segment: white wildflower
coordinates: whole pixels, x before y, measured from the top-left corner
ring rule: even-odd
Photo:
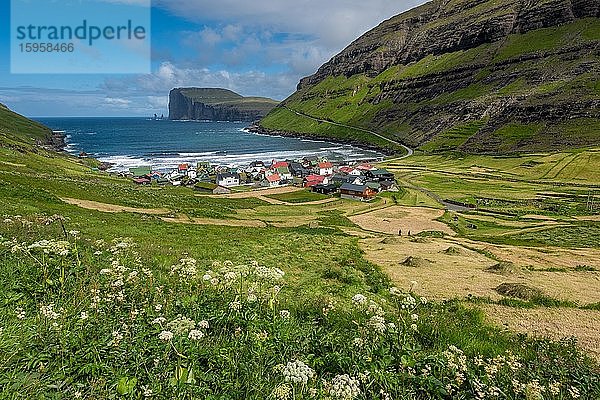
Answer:
[[[352,297],[352,301],[355,305],[360,306],[366,304],[367,300],[367,299],[364,295],[360,294],[357,294]]]
[[[26,314],[23,308],[21,307],[17,307],[15,310],[16,317],[21,320],[25,319],[26,318]]]
[[[411,314],[411,320],[416,322],[416,320],[417,322],[419,318],[417,314]]]
[[[159,324],[163,325],[162,324],[167,321],[166,320],[164,317],[160,316],[158,317],[156,317],[152,322],[152,324]]]
[[[280,317],[284,319],[289,319],[291,314],[290,315],[290,311],[286,310],[281,310],[280,313]]]
[[[83,320],[87,320],[89,316],[87,312],[86,311],[82,311],[80,314],[80,319]]]
[[[174,335],[181,335],[186,333],[193,329],[196,325],[194,321],[184,316],[178,315],[179,316],[167,324],[167,328],[172,331]]]
[[[54,310],[54,303],[51,303],[47,305],[41,305],[40,308],[42,315],[48,319],[55,320],[59,318],[60,314]]]
[[[558,396],[560,393],[560,386],[561,386],[560,382],[555,381],[551,383],[548,385],[550,393],[554,396]]]
[[[273,390],[272,394],[271,394],[274,399],[281,400],[285,400],[289,399],[292,393],[292,390],[289,385],[285,384],[280,384]]]
[[[369,319],[368,324],[373,330],[379,334],[383,334],[386,330],[386,326],[385,319],[380,316],[376,315],[374,316],[373,316]]]
[[[164,330],[159,333],[158,338],[163,341],[167,342],[172,340],[174,336],[173,333],[167,330]]]
[[[209,329],[209,322],[207,320],[203,320],[198,323],[198,327],[202,329]]]
[[[288,362],[283,369],[282,373],[283,373],[285,382],[300,383],[306,385],[309,379],[313,378],[315,375],[315,371],[301,361],[297,360],[292,362]]]
[[[192,340],[200,340],[205,335],[201,330],[193,329],[189,331],[188,338]]]
[[[329,390],[329,394],[333,397],[337,399],[346,400],[351,400],[357,397],[361,392],[359,387],[359,383],[357,379],[346,374],[335,376],[331,382],[331,386]]]

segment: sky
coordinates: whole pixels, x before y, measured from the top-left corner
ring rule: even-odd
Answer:
[[[54,116],[148,116],[155,113],[168,115],[168,92],[175,87],[220,87],[230,89],[246,96],[263,96],[281,100],[292,94],[301,78],[312,74],[324,63],[365,32],[387,19],[424,2],[424,0],[223,0],[153,0],[151,11],[151,74],[10,74],[10,0],[0,0],[0,102],[19,113],[31,117]],[[141,0],[93,0],[97,1],[134,3]]]

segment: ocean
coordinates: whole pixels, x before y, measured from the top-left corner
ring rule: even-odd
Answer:
[[[346,145],[295,138],[259,135],[246,131],[247,123],[241,122],[218,122],[154,120],[146,118],[126,118],[72,117],[70,118],[37,118],[36,120],[56,131],[64,131],[66,135],[67,151],[76,155],[83,151],[100,160],[114,164],[113,170],[123,170],[135,166],[150,165],[159,170],[165,170],[176,166],[181,163],[195,163],[199,161],[207,161],[214,164],[235,166],[246,165],[255,160],[269,162],[276,160],[294,159],[306,156],[326,157],[333,161],[373,159],[381,157],[381,153]]]

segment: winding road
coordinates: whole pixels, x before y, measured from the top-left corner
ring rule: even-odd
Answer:
[[[297,115],[322,123],[330,124],[336,126],[343,127],[356,130],[370,134],[389,142],[406,150],[407,154],[401,156],[386,160],[386,162],[392,161],[396,161],[404,159],[409,157],[413,155],[414,151],[410,148],[401,143],[384,136],[376,132],[362,128],[335,122],[315,117],[292,109],[286,106],[281,106]]]

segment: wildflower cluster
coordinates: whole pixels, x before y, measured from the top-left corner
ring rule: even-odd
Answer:
[[[358,379],[357,379],[346,374],[338,375],[333,378],[331,382],[331,386],[329,389],[329,393],[333,398],[343,400],[350,400],[354,399],[359,396],[361,392]]]
[[[309,379],[313,378],[315,374],[314,370],[309,367],[301,361],[298,360],[287,363],[283,369],[283,373],[285,381],[293,383],[306,385]]]

